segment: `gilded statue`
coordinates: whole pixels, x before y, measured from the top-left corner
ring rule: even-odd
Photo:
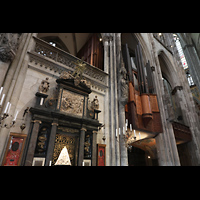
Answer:
[[[81,80],[82,80],[82,75],[85,69],[86,64],[85,64],[83,60],[85,58],[81,57],[83,58],[79,61],[78,59],[76,62],[72,62],[76,65],[74,72],[73,71],[72,76],[76,79],[77,78]]]

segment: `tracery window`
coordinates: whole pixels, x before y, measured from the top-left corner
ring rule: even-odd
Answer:
[[[184,69],[187,69],[188,67],[187,60],[186,62],[185,56],[183,52],[183,49],[182,49],[179,37],[175,34],[173,34],[176,46],[180,57],[181,61],[182,64]]]
[[[189,68],[184,54],[183,51],[180,41],[179,37],[175,34],[173,34],[175,42],[180,58],[182,65],[186,73],[187,81],[188,79],[189,86],[195,85],[191,75],[189,71]]]

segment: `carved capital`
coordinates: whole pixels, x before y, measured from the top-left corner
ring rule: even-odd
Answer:
[[[3,62],[8,62],[12,60],[13,59],[18,48],[19,43],[19,39],[21,35],[22,34],[16,33],[1,33],[0,36],[0,60]]]
[[[87,129],[83,127],[79,130],[84,131],[85,131],[86,133]]]
[[[56,123],[53,122],[51,125],[54,126],[58,126],[60,124]]]
[[[183,86],[178,86],[174,87],[174,89],[172,91],[172,95],[174,95],[177,91],[178,90],[183,90]]]
[[[40,120],[32,120],[33,123],[37,123],[41,124],[43,122]]]
[[[93,134],[97,134],[99,132],[97,131],[92,131]]]
[[[153,66],[151,66],[151,70],[154,71],[155,71],[155,67]]]
[[[7,47],[0,47],[0,60],[3,62],[8,62],[12,60],[14,56],[14,54],[12,52],[10,47],[6,46]]]
[[[102,33],[102,38],[104,43],[105,42],[107,41],[108,42],[113,40],[113,37],[111,33]]]

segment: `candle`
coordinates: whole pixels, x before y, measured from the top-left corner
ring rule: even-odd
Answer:
[[[84,162],[82,162],[82,166],[84,166]]]
[[[11,103],[8,102],[4,111],[4,113],[6,113],[9,105]]]
[[[1,87],[0,92],[0,97],[2,92],[3,88],[3,87]]]
[[[117,128],[116,130],[116,139],[117,137]]]
[[[136,133],[134,128],[134,137],[136,137]]]
[[[139,131],[139,139],[141,139],[141,136]]]
[[[19,111],[17,111],[13,120],[14,121],[16,121],[17,116]]]
[[[43,105],[44,98],[41,98],[40,103],[40,105]]]
[[[128,119],[126,119],[126,123],[128,126]]]
[[[125,128],[123,126],[123,135],[125,135]]]
[[[1,100],[0,105],[2,105],[5,95],[6,94],[3,94]]]
[[[52,162],[52,161],[50,161],[49,164],[50,167]]]
[[[9,114],[10,108],[11,108],[11,104],[10,102],[7,113]]]
[[[130,131],[132,131],[132,124],[130,124]]]
[[[119,136],[120,134],[120,127],[119,129]]]

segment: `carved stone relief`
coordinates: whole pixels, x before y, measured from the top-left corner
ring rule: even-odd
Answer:
[[[49,84],[48,79],[50,78],[46,78],[46,79],[41,81],[41,83],[39,87],[39,92],[42,93],[47,93],[47,92],[49,89]]]
[[[83,110],[84,96],[77,94],[74,93],[66,90],[63,90],[62,98],[61,102],[60,111],[67,112],[65,113],[77,115],[79,116],[82,116]]]
[[[0,59],[2,62],[6,62],[11,61],[14,57],[18,48],[20,36],[21,36],[21,33],[1,33],[0,36]]]

